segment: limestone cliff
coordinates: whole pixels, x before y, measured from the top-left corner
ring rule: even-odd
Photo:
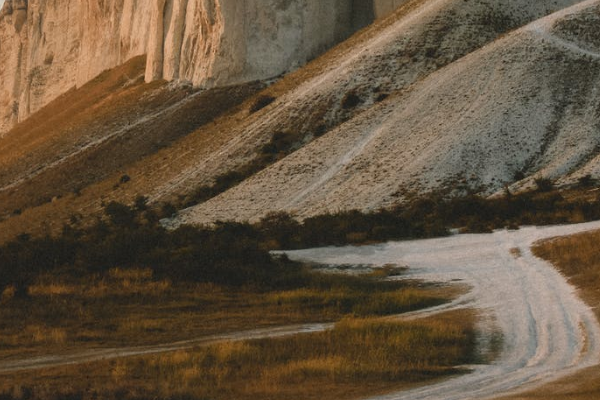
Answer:
[[[43,0],[6,0],[0,15],[0,133],[4,132],[17,122],[22,120],[70,88],[82,85],[104,70],[120,64],[134,56],[145,53],[150,14],[144,11],[145,0],[106,0],[101,2],[89,0],[56,0],[51,2]]]
[[[353,30],[353,2],[346,0],[253,0],[237,1],[215,0],[211,1],[177,0],[156,0],[152,12],[151,33],[148,54],[147,81],[162,78],[169,80],[177,79],[191,82],[197,86],[214,86],[270,77],[280,74],[295,64],[302,64],[325,49],[347,37]]]
[[[353,31],[394,8],[406,0],[102,0],[6,0],[0,14],[0,135],[12,126],[71,88],[81,86],[104,70],[121,64],[134,56],[148,54],[145,80],[167,79],[190,82],[196,86],[210,87],[272,77],[304,63],[350,35]]]

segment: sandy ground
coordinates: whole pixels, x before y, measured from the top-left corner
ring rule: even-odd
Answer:
[[[469,285],[473,290],[453,304],[454,308],[468,307],[480,310],[482,316],[479,328],[482,333],[479,345],[483,354],[494,351],[494,337],[501,337],[501,349],[495,361],[488,365],[474,365],[470,374],[432,386],[376,398],[380,400],[415,399],[482,399],[529,390],[597,364],[600,360],[600,327],[592,311],[576,294],[575,290],[553,267],[532,255],[530,248],[533,243],[541,239],[571,234],[600,227],[599,222],[585,224],[539,228],[529,227],[516,231],[498,231],[493,234],[473,235],[459,235],[441,239],[400,242],[372,246],[316,249],[288,252],[289,258],[332,265],[370,264],[376,266],[388,264],[409,265],[408,278],[442,282],[458,282]]]

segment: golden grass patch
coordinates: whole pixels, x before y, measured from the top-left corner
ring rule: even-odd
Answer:
[[[93,274],[79,278],[61,273],[40,275],[27,289],[27,296],[15,296],[14,289],[6,288],[0,308],[0,345],[0,356],[11,354],[46,354],[53,351],[62,351],[64,347],[84,349],[100,346],[115,347],[167,343],[232,331],[240,331],[262,327],[312,322],[332,322],[349,315],[362,316],[395,314],[442,303],[456,294],[452,288],[414,288],[410,284],[385,282],[370,276],[360,278],[323,276],[317,286],[297,289],[261,292],[250,289],[233,289],[213,284],[195,284],[170,281],[155,277],[150,269],[130,269],[114,268],[103,274]],[[33,334],[29,327],[61,327],[59,332],[41,328]]]
[[[343,397],[350,399],[379,394],[462,373],[456,367],[473,361],[474,314],[468,311],[457,311],[434,318],[408,322],[403,322],[372,318],[345,318],[329,331],[277,338],[215,344],[206,347],[158,355],[143,356],[91,363],[75,367],[64,367],[15,375],[10,382],[0,381],[0,392],[16,393],[23,388],[37,398],[44,400],[54,400],[62,397],[81,396],[85,399],[95,396],[106,399],[176,398],[247,399],[318,399],[325,400]],[[85,380],[73,379],[78,376],[88,376]]]
[[[32,341],[37,344],[64,344],[67,339],[67,333],[64,329],[60,328],[43,326],[39,325],[30,325],[25,328],[24,334],[32,339]]]

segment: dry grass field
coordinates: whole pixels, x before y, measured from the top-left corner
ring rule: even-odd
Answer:
[[[328,288],[308,287],[290,290],[259,290],[252,288],[231,288],[210,283],[187,283],[155,278],[149,269],[124,270],[115,268],[105,273],[85,276],[79,279],[44,275],[28,287],[26,296],[19,296],[11,286],[3,290],[0,301],[0,358],[10,358],[103,347],[116,347],[161,344],[222,333],[265,327],[310,322],[333,322],[350,315],[362,317],[390,315],[443,303],[454,294],[453,290],[433,286],[419,287],[404,283],[380,285],[371,278],[329,278]]]
[[[316,399],[359,398],[409,387],[464,372],[455,366],[473,361],[474,315],[467,310],[418,321],[402,322],[369,318],[365,319],[347,318],[336,324],[334,330],[282,338],[218,344],[207,347],[158,355],[127,358],[11,375],[9,380],[3,378],[0,389],[6,399],[25,399],[29,396],[41,399],[141,399],[146,398],[169,399]]]

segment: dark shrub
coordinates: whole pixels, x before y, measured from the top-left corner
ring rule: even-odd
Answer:
[[[118,202],[112,201],[105,208],[105,213],[108,217],[111,223],[117,226],[130,226],[135,222],[136,212],[132,208],[128,206]]]
[[[433,47],[428,47],[425,52],[425,56],[428,58],[435,58],[435,57],[437,53],[437,49]]]
[[[177,208],[172,204],[167,202],[167,203],[162,204],[160,210],[160,217],[163,218],[170,218],[177,214]]]
[[[272,103],[276,100],[276,97],[275,97],[268,95],[260,95],[250,108],[250,113],[254,113],[266,107]]]
[[[145,196],[140,195],[135,198],[134,203],[134,207],[136,211],[144,211],[148,209],[147,202],[148,204],[148,198]]]
[[[548,192],[553,190],[554,188],[554,182],[551,180],[547,178],[536,178],[534,181],[537,187],[537,190],[541,192]]]
[[[524,172],[523,172],[519,170],[514,173],[514,181],[520,181],[524,179],[525,179],[526,176],[525,176]]]
[[[376,97],[375,101],[378,102],[378,103],[383,101],[389,97],[389,94],[385,93],[381,93]]]
[[[578,179],[578,182],[580,186],[585,188],[593,186],[596,182],[596,180],[592,178],[593,177],[589,174],[584,176],[583,176]]]
[[[360,104],[362,103],[362,99],[354,92],[348,92],[344,97],[341,102],[343,109],[351,109],[356,107]]]

